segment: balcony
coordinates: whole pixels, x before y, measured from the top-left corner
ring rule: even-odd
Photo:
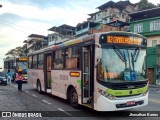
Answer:
[[[86,33],[89,31],[89,28],[84,28],[86,29],[81,29],[80,31],[76,31],[76,35],[78,35]]]

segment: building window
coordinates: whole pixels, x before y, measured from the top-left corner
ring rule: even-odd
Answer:
[[[157,40],[153,40],[152,43],[152,47],[156,46],[157,44]]]
[[[156,20],[158,21],[151,21],[150,24],[150,31],[159,30],[160,30],[160,20]]]
[[[135,24],[134,27],[134,31],[135,33],[139,33],[143,31],[143,24]]]

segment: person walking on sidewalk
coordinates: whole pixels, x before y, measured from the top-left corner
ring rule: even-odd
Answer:
[[[22,85],[24,77],[22,73],[22,70],[18,70],[18,73],[16,75],[16,82],[18,85],[18,90],[21,91],[22,91]]]
[[[10,84],[11,84],[12,73],[11,73],[10,69],[8,69],[7,76],[8,76],[7,79],[7,83]]]

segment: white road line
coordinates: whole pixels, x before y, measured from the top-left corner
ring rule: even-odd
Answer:
[[[53,104],[45,100],[41,100],[44,102],[48,104]]]
[[[34,94],[32,94],[32,96],[37,97],[39,97]]]
[[[29,95],[22,92],[22,94],[26,95],[27,97],[33,100],[42,105],[51,111],[52,111],[54,110],[49,107],[45,105],[47,104],[44,104],[41,102],[37,100]]]
[[[58,110],[63,112],[68,115],[71,116],[71,114],[60,108],[58,108]]]
[[[24,92],[28,93],[30,92],[26,91]]]

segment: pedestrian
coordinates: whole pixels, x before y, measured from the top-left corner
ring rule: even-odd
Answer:
[[[11,73],[10,69],[8,69],[7,76],[8,76],[7,79],[7,83],[10,84],[11,84],[12,72]]]
[[[22,91],[22,85],[24,77],[22,73],[22,70],[18,70],[18,73],[16,75],[16,82],[18,85],[18,90],[21,91]]]

